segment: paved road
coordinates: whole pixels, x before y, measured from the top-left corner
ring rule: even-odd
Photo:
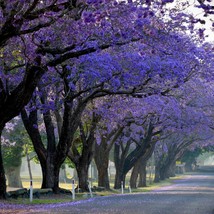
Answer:
[[[181,180],[177,180],[173,185],[161,188],[150,193],[120,195],[107,197],[95,198],[90,199],[86,201],[79,202],[64,206],[57,206],[53,209],[48,212],[53,213],[88,214],[105,214],[109,213],[113,214],[214,214],[214,174],[211,173],[206,175],[202,174],[188,176]]]
[[[214,214],[214,173],[202,174],[186,176],[184,179],[178,180],[171,186],[163,187],[149,193],[131,194],[103,197],[96,197],[88,200],[64,204],[48,205],[41,207],[24,207],[18,212],[14,210],[9,213],[21,213],[60,214],[131,214]],[[6,208],[4,212],[0,210],[1,213],[8,213],[8,209]]]

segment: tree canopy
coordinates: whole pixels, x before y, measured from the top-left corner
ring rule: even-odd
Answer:
[[[186,89],[186,84],[192,79],[212,83],[213,79],[213,45],[205,41],[205,19],[198,18],[185,10],[190,6],[188,0],[181,3],[172,0],[138,1],[86,0],[50,0],[46,1],[34,0],[29,1],[3,0],[0,4],[0,132],[1,134],[7,122],[21,113],[24,124],[36,151],[43,170],[43,188],[51,187],[57,192],[59,188],[59,169],[70,151],[75,151],[75,141],[77,133],[81,136],[82,144],[99,137],[99,130],[102,136],[105,130],[108,135],[113,129],[124,125],[123,138],[119,139],[125,141],[126,134],[130,132],[129,138],[136,141],[146,139],[145,130],[152,125],[151,129],[156,133],[161,130],[165,133],[179,131],[184,135],[194,130],[199,120],[201,126],[208,122],[204,119],[210,110],[204,109],[200,112],[192,108],[199,100],[188,96],[184,101],[178,97],[183,95],[179,91],[190,93],[194,87],[194,83]],[[205,16],[213,16],[213,6],[207,1],[199,1],[194,6],[203,12]],[[3,165],[0,157],[0,198],[5,198],[6,189]],[[83,124],[87,121],[85,116],[87,112],[91,118],[91,138],[86,136]],[[131,115],[133,124],[125,123]],[[48,137],[42,139],[41,132]],[[210,122],[208,128],[213,128]],[[189,101],[193,105],[186,105]],[[150,135],[149,140],[154,136]]]

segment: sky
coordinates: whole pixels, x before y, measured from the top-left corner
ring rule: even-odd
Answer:
[[[214,22],[214,14],[211,15],[211,14],[207,17],[204,16],[204,12],[202,9],[195,7],[195,5],[199,5],[197,2],[197,0],[189,0],[188,3],[189,4],[185,6],[186,10],[184,10],[184,12],[186,11],[191,14],[196,18],[202,19],[206,21],[206,24],[204,25],[198,25],[199,28],[204,28],[206,29],[205,34],[207,35],[206,40],[206,41],[214,43],[214,27],[212,27],[212,23]],[[177,5],[181,5],[183,3],[188,2],[185,0],[175,0],[174,3],[170,4],[169,3],[169,7],[174,7]],[[214,0],[209,4],[212,6],[214,6]],[[181,6],[179,7],[182,8],[181,12],[183,9],[183,7]],[[180,6],[176,6],[178,7]]]

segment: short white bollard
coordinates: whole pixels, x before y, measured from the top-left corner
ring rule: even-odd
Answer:
[[[75,200],[75,180],[73,178],[72,183],[72,199]]]
[[[91,186],[89,183],[88,185],[89,190],[90,194],[91,199],[93,196]]]
[[[33,182],[34,181],[30,180],[30,202],[34,201],[33,200]]]
[[[124,194],[124,192],[123,181],[121,181],[121,193]]]

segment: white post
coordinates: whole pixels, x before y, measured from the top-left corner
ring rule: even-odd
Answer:
[[[30,180],[30,202],[34,201],[33,200],[33,182],[34,181]]]
[[[93,171],[92,164],[90,164],[91,174],[91,188],[93,185],[93,180],[92,179],[93,175]]]
[[[26,152],[28,167],[30,179],[30,202],[34,201],[33,200],[33,180],[31,168],[29,155],[28,154],[28,148],[26,144]]]
[[[88,186],[90,194],[91,199],[93,196],[91,186],[89,182],[88,181]]]
[[[75,200],[75,180],[73,178],[72,183],[72,199]]]
[[[124,194],[124,192],[123,181],[121,181],[121,193]]]

